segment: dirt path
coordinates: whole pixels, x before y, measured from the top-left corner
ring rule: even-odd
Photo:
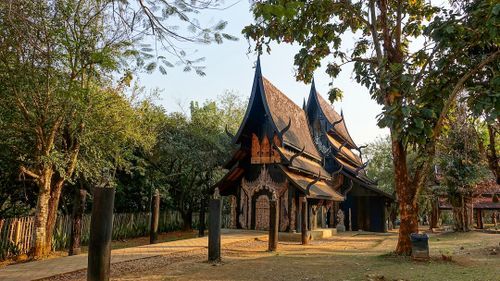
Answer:
[[[297,243],[280,242],[278,253],[267,253],[267,241],[263,239],[227,244],[223,246],[223,263],[216,265],[206,263],[206,249],[197,250],[114,264],[112,268],[112,280],[122,281],[135,280],[145,281],[176,280],[263,280],[267,281],[282,280],[351,280],[375,281],[386,280],[404,280],[408,281],[425,280],[463,280],[498,281],[500,274],[500,255],[491,254],[493,249],[499,252],[500,235],[472,232],[463,234],[445,234],[431,236],[430,243],[432,260],[428,262],[415,262],[407,258],[390,255],[390,251],[394,249],[397,241],[397,234],[382,235],[351,233],[344,233],[326,240],[312,241],[311,245],[303,246]],[[86,280],[85,270],[45,280],[59,281],[74,280]],[[440,256],[444,254],[451,257],[453,261],[443,261]]]
[[[124,266],[135,269],[140,272],[142,267],[140,266],[141,262],[131,262],[137,260],[147,260],[156,257],[167,257],[171,255],[178,255],[183,256],[186,251],[186,255],[200,251],[206,250],[208,242],[208,237],[201,237],[167,242],[155,244],[112,250],[111,259],[111,263],[116,265],[117,268]],[[4,281],[29,280],[36,280],[77,271],[85,273],[87,265],[87,254],[64,257],[38,261],[10,265],[0,269],[0,280]],[[223,234],[221,240],[222,245],[245,241],[259,237],[266,237],[264,232],[232,230],[223,230]],[[139,263],[139,267],[134,265]]]

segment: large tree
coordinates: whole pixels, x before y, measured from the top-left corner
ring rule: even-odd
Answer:
[[[499,5],[492,1],[457,1],[449,8],[440,8],[427,1],[390,1],[384,0],[340,1],[309,0],[304,1],[280,0],[256,1],[252,8],[256,22],[243,30],[247,37],[256,41],[256,48],[260,51],[264,45],[270,51],[269,41],[297,44],[301,47],[295,58],[297,80],[311,81],[314,70],[320,66],[323,59],[330,59],[326,68],[326,73],[333,78],[337,76],[345,64],[353,62],[356,81],[369,89],[370,95],[383,107],[378,126],[390,128],[391,148],[395,170],[395,187],[398,195],[401,223],[396,253],[408,255],[411,251],[409,234],[417,231],[418,195],[425,183],[435,150],[435,144],[440,135],[448,113],[455,103],[457,96],[468,82],[482,79],[481,72],[490,65],[497,64],[500,53],[498,31]],[[410,174],[407,161],[407,152],[410,145],[418,154],[415,172]],[[339,90],[332,87],[330,94],[331,100],[335,100]],[[348,45],[348,37],[356,37],[352,45]]]
[[[444,135],[437,150],[437,159],[440,169],[440,183],[444,188],[452,208],[455,227],[456,231],[470,231],[472,220],[472,200],[474,189],[477,183],[483,180],[488,179],[491,175],[486,167],[484,158],[480,151],[475,129],[471,119],[468,115],[465,107],[460,105],[451,117],[454,121]]]
[[[157,181],[165,183],[167,187],[166,193],[172,207],[181,213],[184,222],[183,229],[191,229],[193,212],[199,210],[203,212],[207,204],[208,197],[214,184],[223,176],[222,165],[226,155],[230,153],[231,147],[230,139],[224,132],[226,124],[231,131],[236,130],[243,117],[245,108],[244,103],[233,93],[227,92],[216,101],[206,101],[201,105],[195,101],[191,103],[189,116],[179,113],[170,114],[161,130],[158,141],[149,160],[152,166],[156,171]]]
[[[227,23],[223,20],[212,26],[202,26],[195,17],[200,10],[218,7],[219,1],[201,2],[164,1],[82,0],[54,1],[9,0],[0,2],[0,97],[2,120],[0,124],[6,131],[9,143],[5,144],[16,154],[22,176],[35,180],[38,190],[35,218],[35,238],[34,257],[45,256],[51,249],[51,241],[61,193],[63,186],[74,177],[89,178],[100,184],[126,162],[131,147],[137,146],[139,142],[147,143],[154,134],[138,133],[140,118],[136,116],[137,107],[123,94],[135,71],[152,71],[157,69],[165,75],[167,67],[173,67],[175,62],[183,65],[185,71],[194,70],[203,76],[203,67],[199,65],[200,59],[191,59],[176,42],[202,43],[206,44],[234,38],[221,32]],[[184,34],[174,25],[175,21],[183,23],[190,30]],[[162,48],[152,49],[147,38],[153,38]],[[170,55],[152,55],[159,51]]]

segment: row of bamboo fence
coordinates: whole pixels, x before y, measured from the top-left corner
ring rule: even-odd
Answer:
[[[0,219],[0,260],[2,260],[23,254],[27,254],[33,246],[35,225],[33,216],[27,217]],[[149,234],[150,219],[150,213],[145,212],[141,213],[115,213],[113,219],[113,227],[112,240],[120,240],[137,237],[145,236]],[[56,226],[53,233],[52,246],[54,250],[63,250],[69,248],[72,223],[72,219],[70,215],[62,215],[57,218]],[[164,211],[160,213],[159,222],[159,232],[166,232],[180,229],[182,225],[182,218],[179,212],[175,211]],[[90,214],[85,214],[82,219],[81,244],[87,245],[90,233]],[[197,213],[193,213],[193,228],[197,228],[199,224],[199,217]],[[223,227],[229,226],[229,216],[224,215],[222,221]],[[208,213],[205,220],[208,224]]]

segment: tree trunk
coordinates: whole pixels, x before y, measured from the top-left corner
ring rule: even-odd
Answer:
[[[204,199],[202,199],[200,204],[199,221],[198,231],[199,231],[198,235],[199,237],[203,237],[205,233],[205,227],[206,229],[205,220],[205,215],[206,213],[205,208],[206,208]]]
[[[496,137],[495,139],[496,133],[495,128],[490,124],[487,125],[488,131],[489,141],[488,150],[489,148],[489,153],[487,153],[488,163],[491,170],[494,174],[496,178],[496,183],[500,185],[500,167],[498,163],[499,162],[497,153],[496,148]]]
[[[86,198],[87,193],[85,189],[77,189],[75,193],[73,204],[72,219],[72,227],[70,241],[69,251],[68,255],[76,255],[80,254],[81,250],[80,245],[81,241],[81,237],[82,219],[85,208]]]
[[[438,199],[437,196],[434,200],[433,198],[431,214],[429,224],[429,229],[437,228],[438,226],[439,212]]]
[[[42,258],[47,255],[51,251],[47,252],[46,239],[47,234],[46,229],[48,214],[48,204],[50,197],[50,180],[48,183],[46,182],[43,183],[38,194],[35,216],[35,239],[33,251],[33,256],[36,260]]]
[[[469,204],[467,204],[468,198],[466,198],[462,195],[459,196],[461,197],[457,200],[453,200],[455,203],[454,207],[452,204],[452,209],[454,220],[454,224],[455,230],[461,232],[465,232],[470,231],[471,227],[471,218]]]
[[[417,189],[415,185],[409,181],[407,164],[406,159],[406,151],[402,142],[393,137],[392,144],[393,161],[395,169],[395,186],[399,201],[399,206],[401,222],[400,224],[398,242],[396,249],[396,253],[402,255],[411,255],[411,247],[410,234],[418,232],[418,209],[415,198]]]
[[[183,218],[183,223],[182,230],[185,231],[191,231],[192,229],[192,211],[184,211],[186,212],[181,212],[182,220]]]
[[[48,205],[48,214],[46,228],[46,242],[47,252],[50,252],[52,249],[52,239],[57,217],[58,206],[63,185],[64,185],[65,181],[64,179],[60,179],[51,187],[50,197]]]
[[[37,202],[35,216],[35,239],[34,246],[32,250],[33,256],[36,260],[42,258],[50,253],[50,245],[46,246],[47,240],[47,233],[46,228],[49,212],[48,208],[50,197],[50,192],[51,180],[53,173],[52,168],[45,168],[39,181],[39,189]]]

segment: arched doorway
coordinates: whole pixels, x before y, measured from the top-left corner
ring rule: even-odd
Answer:
[[[270,208],[269,201],[272,195],[269,190],[265,189],[261,189],[253,195],[252,202],[252,229],[259,230],[269,230],[269,216]]]
[[[258,230],[268,230],[269,228],[269,199],[267,195],[261,195],[256,199],[255,210],[256,222],[255,229]]]

